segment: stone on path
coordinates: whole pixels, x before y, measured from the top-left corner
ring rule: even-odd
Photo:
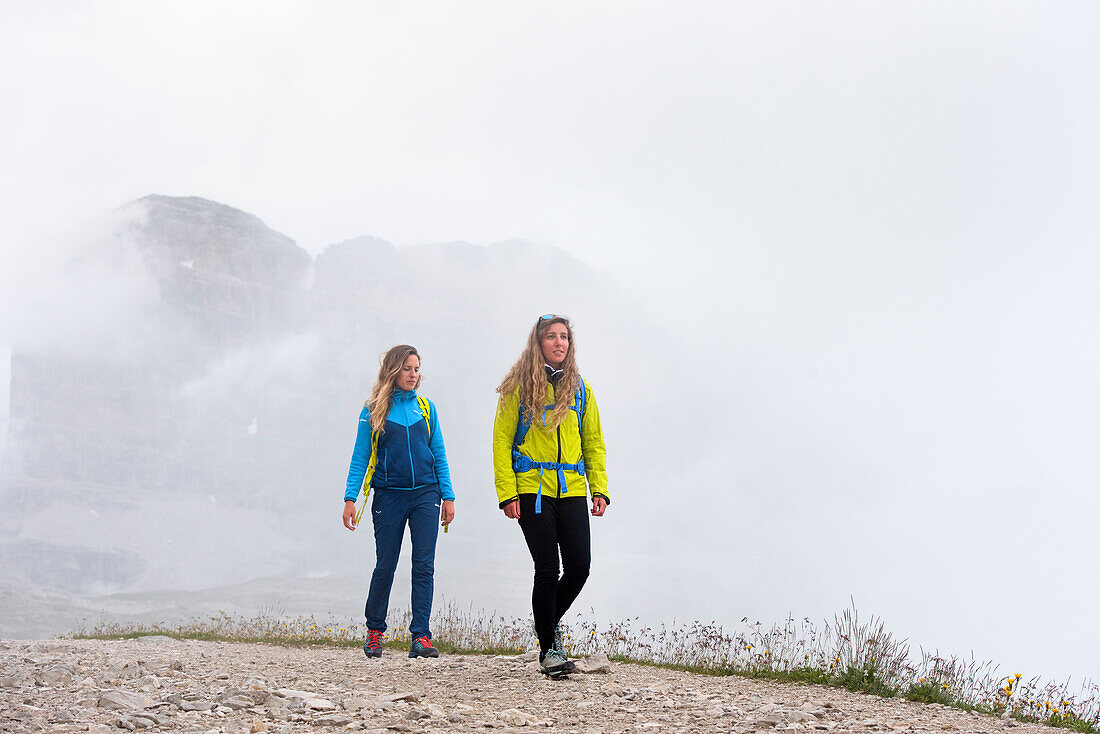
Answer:
[[[279,696],[285,698],[297,698],[305,700],[319,697],[317,693],[285,688],[284,688],[274,690],[274,693]]]
[[[538,718],[517,708],[513,708],[500,712],[499,717],[501,721],[510,726],[519,727],[526,726],[538,723]]]
[[[36,682],[42,685],[50,685],[67,684],[72,681],[72,670],[71,666],[58,665],[46,669],[36,676]]]
[[[612,681],[610,681],[601,686],[600,691],[607,696],[624,696],[624,691],[622,686]]]
[[[403,692],[399,693],[387,694],[380,697],[380,700],[389,702],[406,701],[412,703],[420,702],[422,694],[418,692]]]
[[[431,718],[431,713],[424,709],[414,707],[403,717],[407,720],[413,721]]]
[[[331,726],[342,727],[352,723],[352,718],[346,714],[340,713],[336,714],[330,714],[320,717],[314,721],[315,724],[321,726]]]
[[[206,711],[213,708],[214,704],[206,701],[183,701],[178,704],[178,707],[183,711]]]
[[[113,690],[103,693],[100,697],[97,705],[102,708],[118,710],[136,710],[149,708],[154,705],[155,701],[147,695],[119,690]]]
[[[611,672],[611,664],[605,654],[595,654],[585,658],[577,659],[573,661],[576,667],[578,673],[589,674],[605,674]]]

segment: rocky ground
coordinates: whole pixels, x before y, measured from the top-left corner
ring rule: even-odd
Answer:
[[[408,659],[403,652],[387,650],[382,659],[368,660],[356,649],[178,641],[163,636],[124,641],[0,641],[0,731],[108,733],[124,730],[203,732],[294,732],[336,730],[396,732],[499,730],[540,727],[578,734],[593,732],[736,732],[772,729],[837,732],[988,732],[1015,729],[1013,734],[1052,729],[945,708],[858,694],[830,688],[727,677],[714,677],[589,659],[590,672],[554,682],[539,675],[533,656],[444,656],[438,659]]]

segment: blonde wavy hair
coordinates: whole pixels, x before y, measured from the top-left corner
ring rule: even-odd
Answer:
[[[567,331],[569,347],[561,368],[563,373],[557,387],[554,407],[547,417],[546,428],[556,429],[568,413],[574,394],[579,388],[581,379],[577,369],[575,356],[576,348],[572,326],[568,318],[559,315],[547,318],[541,317],[530,331],[524,351],[507,373],[496,390],[499,395],[498,409],[503,409],[507,397],[518,389],[521,415],[527,416],[531,423],[541,422],[541,418],[548,380],[544,367],[546,361],[541,348],[541,340],[552,324],[563,324]]]
[[[398,345],[391,348],[379,357],[380,367],[377,380],[374,385],[369,399],[364,404],[370,412],[372,430],[379,433],[384,433],[387,417],[392,403],[395,383],[403,368],[405,362],[409,356],[415,356],[420,359],[417,349],[409,345]],[[419,388],[421,378],[419,375],[414,389]]]

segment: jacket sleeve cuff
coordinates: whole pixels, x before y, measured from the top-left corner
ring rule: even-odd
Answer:
[[[602,493],[598,492],[593,492],[592,494],[593,498],[598,497],[603,498],[608,506],[610,504],[610,500],[608,496]]]
[[[503,509],[507,505],[514,501],[518,501],[519,497],[518,496],[503,501],[499,503],[498,508]]]

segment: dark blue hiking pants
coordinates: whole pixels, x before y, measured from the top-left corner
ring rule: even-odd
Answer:
[[[387,608],[394,574],[397,565],[406,523],[409,527],[412,543],[411,638],[431,637],[429,625],[434,590],[434,558],[440,518],[441,493],[437,485],[412,490],[392,489],[375,489],[371,507],[376,549],[376,564],[372,575],[365,611],[367,629],[386,631]]]

